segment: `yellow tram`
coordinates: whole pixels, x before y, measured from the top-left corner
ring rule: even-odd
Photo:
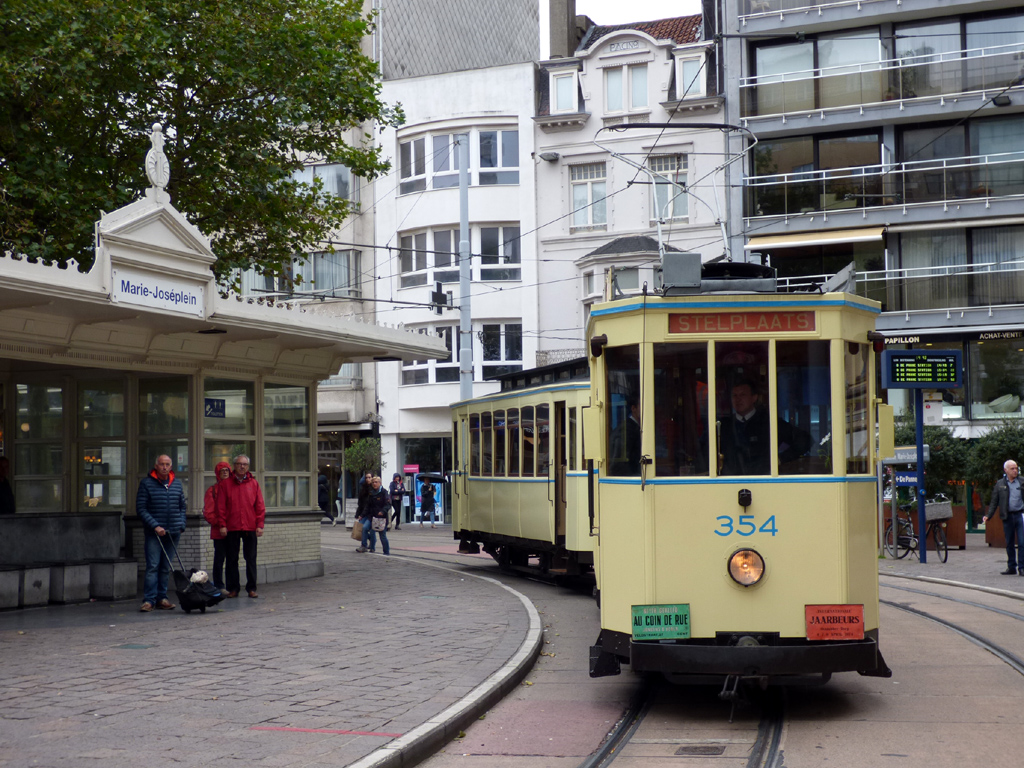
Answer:
[[[593,570],[592,499],[588,494],[587,470],[582,453],[582,407],[589,402],[589,376],[586,358],[499,377],[502,388],[498,393],[452,404],[453,435],[452,512],[453,532],[462,552],[478,552],[481,547],[507,569],[530,568],[533,559],[541,571],[553,575],[576,575]]]
[[[875,357],[869,340],[879,305],[848,293],[779,294],[760,265],[732,265],[732,273],[753,272],[741,281],[717,280],[715,293],[640,296],[594,306],[588,325],[591,376],[590,407],[584,409],[585,448],[594,465],[594,522],[601,630],[591,654],[591,676],[615,674],[624,661],[635,671],[733,678],[773,678],[850,671],[883,676],[891,675],[879,651],[876,504]]]

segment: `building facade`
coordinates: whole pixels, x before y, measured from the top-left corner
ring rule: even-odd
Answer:
[[[769,262],[792,284],[817,283],[851,263],[856,268],[858,292],[882,302],[884,311],[877,325],[892,347],[963,349],[965,364],[965,387],[945,393],[943,421],[963,436],[977,436],[998,419],[1024,416],[1019,400],[1024,396],[1024,216],[1024,158],[1018,138],[1024,125],[1024,93],[1021,60],[1024,55],[1024,11],[1016,3],[902,0],[855,3],[800,0],[729,0],[721,5],[724,61],[739,67],[726,78],[728,120],[746,126],[757,138],[739,183],[731,179],[731,209],[739,214],[732,247]],[[895,392],[888,393],[899,409],[906,404]]]

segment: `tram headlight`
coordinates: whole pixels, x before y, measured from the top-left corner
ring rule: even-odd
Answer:
[[[761,555],[752,549],[742,549],[733,553],[728,562],[728,568],[731,578],[737,583],[745,587],[751,586],[759,582],[763,576],[765,564]]]

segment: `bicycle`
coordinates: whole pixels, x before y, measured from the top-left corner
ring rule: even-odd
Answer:
[[[912,503],[898,505],[895,514],[891,516],[886,526],[884,544],[886,552],[895,559],[904,559],[912,550],[920,560],[919,540],[915,532],[911,516],[916,510]],[[948,559],[948,549],[945,528],[947,518],[927,520],[923,539],[925,543],[931,535],[935,545],[935,552],[940,562],[946,563]]]

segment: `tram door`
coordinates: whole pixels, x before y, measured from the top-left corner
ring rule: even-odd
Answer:
[[[552,471],[554,475],[554,489],[555,531],[556,537],[566,537],[566,469],[567,455],[565,446],[566,442],[566,402],[557,400],[554,404],[552,430]]]

